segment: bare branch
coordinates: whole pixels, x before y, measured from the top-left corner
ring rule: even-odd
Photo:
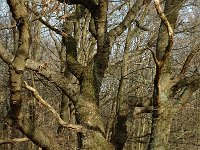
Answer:
[[[164,24],[166,26],[168,34],[168,44],[165,50],[163,57],[162,56],[161,67],[165,64],[165,63],[168,58],[173,45],[174,37],[174,33],[172,28],[167,18],[163,12],[162,12],[159,0],[154,0],[154,2],[157,13]]]
[[[72,98],[73,97],[78,95],[75,95],[75,91],[79,88],[77,85],[73,84],[71,84],[69,80],[66,77],[60,73],[53,70],[49,67],[48,66],[44,68],[42,67],[40,67],[44,65],[44,63],[40,63],[30,59],[27,59],[26,64],[26,69],[30,69],[37,72],[48,80],[54,83],[66,93],[66,95],[67,95]],[[14,58],[14,56],[10,53],[4,49],[4,48],[0,43],[0,57],[7,65],[11,64]]]
[[[180,107],[184,105],[190,100],[192,95],[200,86],[200,77],[198,78],[192,82],[188,85],[187,86],[185,90],[183,92],[181,96],[179,102],[180,100],[179,104],[180,102]]]
[[[34,13],[37,17],[36,20],[38,20],[47,27],[51,30],[55,32],[60,35],[61,35],[65,37],[67,36],[67,33],[66,33],[61,30],[56,28],[50,24],[48,23],[50,22],[48,22],[43,19],[42,18],[40,15],[41,14],[35,11],[30,8],[29,9],[30,11]]]
[[[128,1],[124,1],[123,3],[112,10],[108,15],[108,16],[112,16],[116,11],[121,9],[125,4],[127,4]]]
[[[80,129],[81,131],[83,127],[81,125],[77,125],[69,124],[63,120],[61,118],[59,114],[60,113],[57,113],[55,109],[49,104],[40,96],[38,91],[34,88],[28,85],[27,82],[23,82],[25,83],[25,87],[29,90],[32,91],[34,96],[38,101],[40,103],[44,106],[51,112],[52,112],[54,116],[58,119],[59,124],[64,127],[70,129],[80,132]]]
[[[75,58],[68,54],[67,55],[67,66],[72,74],[80,81],[82,78],[82,77],[84,74],[85,67],[80,64]]]
[[[187,57],[183,66],[179,75],[177,76],[180,78],[184,75],[186,71],[189,66],[190,63],[194,56],[194,55],[198,53],[200,49],[200,43],[194,47],[191,51]]]
[[[95,15],[97,10],[98,5],[97,4],[95,0],[56,0],[62,3],[65,3],[69,5],[77,4],[81,4],[82,5],[89,10],[92,15]]]
[[[192,84],[193,86],[197,86],[198,89],[200,86],[200,77],[199,75],[195,75],[190,77],[185,77],[179,80],[180,79],[176,79],[172,80],[172,84],[174,84],[171,88],[172,93],[171,96],[174,96],[178,90],[184,87],[188,86]]]
[[[173,33],[174,35],[173,30],[167,18],[163,12],[162,12],[159,0],[155,0],[155,7],[158,14],[160,18],[165,25],[168,31],[169,36],[170,37],[168,38],[173,37]]]
[[[151,31],[149,29],[141,25],[141,24],[138,20],[134,19],[134,23],[135,22],[137,27],[142,30],[145,31]]]
[[[56,28],[51,25],[46,21],[43,19],[41,18],[43,17],[39,17],[38,20],[47,27],[51,30],[55,32],[60,35],[64,36],[65,38],[67,35],[67,33],[63,32],[63,31]]]
[[[29,138],[25,138],[27,137],[23,138],[17,138],[4,140],[0,140],[0,145],[5,144],[11,144],[23,142],[29,141]]]
[[[156,57],[155,53],[150,49],[147,50],[151,50],[150,51],[152,54],[154,61],[157,67],[158,66],[160,65],[160,63]]]
[[[67,61],[69,69],[74,76],[79,80],[80,80],[81,76],[82,78],[84,68],[76,59],[71,56],[72,55],[67,54]],[[39,16],[39,13],[32,10],[31,10],[37,17],[38,15],[38,20],[46,26],[46,27],[60,35],[65,39],[71,42],[75,40],[74,37],[71,36],[66,32],[56,28],[53,26],[49,24],[50,23],[46,21]],[[70,43],[67,44],[70,44],[68,45],[64,45],[68,48],[73,48],[68,46],[71,45],[74,45]],[[70,49],[70,51],[74,51],[71,49]]]
[[[127,14],[124,18],[122,22],[117,26],[115,28],[111,29],[109,33],[110,41],[111,45],[113,44],[117,37],[123,33],[130,25],[134,20],[136,16],[136,15],[144,4],[142,0],[137,0],[129,10]],[[150,1],[147,3],[148,4]]]

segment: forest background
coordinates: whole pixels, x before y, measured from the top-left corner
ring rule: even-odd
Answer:
[[[200,117],[199,113],[200,101],[200,56],[200,0],[194,0],[104,0],[32,0],[28,1],[22,0],[0,0],[0,63],[1,77],[0,85],[1,89],[0,100],[0,150],[31,150],[35,149],[54,150],[73,150],[77,149],[98,150],[147,150],[160,150],[171,149],[198,150],[200,146]]]

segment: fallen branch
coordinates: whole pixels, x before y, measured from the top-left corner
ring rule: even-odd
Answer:
[[[29,141],[29,139],[27,138],[14,138],[14,139],[0,140],[0,145],[5,144],[12,144],[16,143]]]
[[[60,125],[66,128],[77,131],[77,132],[81,132],[83,128],[81,125],[69,124],[66,122],[62,120],[62,117],[61,119],[59,113],[57,113],[55,109],[49,104],[40,96],[38,91],[34,88],[28,85],[27,82],[23,82],[25,83],[25,87],[29,90],[33,92],[34,97],[38,100],[38,102],[47,108],[48,108],[48,110],[52,112],[55,117],[57,118]]]

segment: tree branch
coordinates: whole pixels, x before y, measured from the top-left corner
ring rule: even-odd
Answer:
[[[163,12],[162,12],[159,0],[154,0],[154,2],[157,13],[159,16],[162,22],[163,22],[167,29],[168,35],[168,44],[164,52],[164,54],[161,61],[161,67],[163,66],[168,58],[173,45],[174,37],[173,29],[172,28],[167,18]]]
[[[0,145],[5,144],[11,144],[23,142],[29,141],[29,138],[25,138],[27,137],[23,138],[17,138],[4,140],[0,140]]]
[[[78,132],[79,132],[84,128],[80,125],[77,125],[69,124],[63,120],[61,118],[59,114],[60,113],[57,113],[55,109],[49,104],[40,96],[38,91],[34,88],[28,85],[27,82],[23,82],[25,83],[25,87],[29,90],[32,91],[34,96],[38,101],[40,103],[44,106],[51,112],[53,113],[53,114],[56,118],[57,119],[58,119],[59,124],[64,127],[70,129],[74,130]]]
[[[76,92],[74,91],[78,91],[79,87],[79,86],[76,85],[71,83],[69,79],[68,79],[63,75],[60,73],[53,70],[48,66],[46,68],[42,68],[39,66],[43,65],[43,64],[36,62],[30,59],[29,58],[26,62],[26,68],[29,69],[30,69],[37,72],[48,80],[54,83],[65,92],[66,95],[69,96],[70,99],[76,95]]]
[[[60,30],[56,28],[51,25],[46,21],[41,18],[43,17],[39,17],[38,20],[51,30],[62,36],[64,40],[68,42],[66,43],[65,44],[66,48],[70,50],[68,51],[76,51],[76,46],[74,47],[71,46],[75,44],[73,43],[76,42],[74,38],[75,37],[70,36],[67,32]],[[67,60],[66,58],[67,62],[68,66],[67,66],[73,75],[80,81],[80,78],[81,80],[83,74],[84,68],[76,59],[71,56],[72,55],[67,54]],[[39,13],[35,12],[32,9],[31,11],[37,16],[39,16]]]
[[[70,82],[65,76],[58,72],[54,71],[49,67],[51,66],[41,67],[44,66],[44,63],[39,63],[33,60],[29,59],[28,58],[25,65],[26,69],[30,69],[34,71],[39,72],[37,73],[44,77],[50,81],[54,83],[65,92],[67,96],[74,97],[75,95],[77,96],[75,91],[78,91],[79,88],[80,87],[74,84],[71,84]],[[7,52],[1,44],[0,45],[0,58],[7,64],[11,64],[14,57],[11,53]]]
[[[9,70],[10,74],[9,75],[10,95],[10,108],[11,113],[10,114],[13,119],[15,121],[21,118],[22,113],[21,110],[22,103],[21,98],[21,86],[23,73],[25,69],[25,64],[29,54],[29,42],[30,36],[28,18],[28,12],[25,5],[25,1],[23,0],[17,0],[11,1],[13,0],[7,0],[7,4],[8,4],[13,17],[15,19],[17,28],[19,32],[19,36],[18,47],[15,54],[14,58],[10,66]]]
[[[92,15],[92,16],[96,14],[97,8],[98,6],[96,2],[94,1],[96,0],[56,0],[62,3],[65,3],[69,5],[77,4],[81,4],[82,5],[89,10]]]
[[[180,101],[179,102],[180,106],[182,106],[187,103],[189,99],[190,99],[192,95],[200,86],[200,77],[197,78],[197,79],[192,82],[188,85],[187,86],[180,97]]]
[[[187,86],[191,85],[191,83],[194,87],[195,86],[197,85],[199,89],[200,83],[199,85],[200,81],[200,76],[198,75],[194,75],[196,76],[186,77],[179,80],[177,81],[179,82],[175,81],[171,81],[176,83],[171,87],[171,92],[172,90],[171,96],[172,96],[174,97],[176,93],[179,89],[184,87]]]
[[[83,74],[84,76],[84,72],[85,68],[84,70],[85,67],[80,64],[75,58],[68,54],[67,55],[67,66],[71,73],[80,81],[81,81]]]
[[[62,36],[66,37],[67,35],[68,34],[62,31],[63,30],[58,29],[53,26],[48,23],[50,22],[48,22],[43,19],[42,18],[40,15],[41,14],[35,11],[30,8],[29,9],[30,11],[34,13],[37,17],[36,20],[38,20],[48,28],[53,31]]]
[[[134,19],[134,23],[135,22],[137,27],[142,30],[145,31],[151,31],[149,29],[141,25],[141,24],[138,20]]]
[[[155,53],[150,49],[147,50],[151,50],[150,51],[153,57],[154,63],[155,61],[156,66],[159,66],[160,64],[160,63],[156,57]]]
[[[67,33],[63,32],[63,31],[56,28],[51,25],[46,21],[43,19],[41,18],[43,17],[39,17],[38,20],[47,27],[51,30],[62,36],[66,37],[67,35]]]
[[[185,73],[187,71],[187,67],[188,68],[190,63],[194,56],[195,55],[199,52],[200,48],[200,43],[198,44],[194,47],[193,48],[187,57],[181,70],[180,74],[178,76],[179,79],[182,78],[182,77]]]
[[[135,19],[136,16],[139,11],[144,4],[142,0],[137,0],[129,10],[127,14],[124,18],[122,22],[117,26],[109,31],[110,45],[112,45],[118,36],[122,34],[130,25]],[[151,2],[149,1],[148,1],[147,5]]]

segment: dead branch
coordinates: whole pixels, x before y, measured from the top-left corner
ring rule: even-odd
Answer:
[[[38,101],[41,104],[46,107],[49,111],[53,113],[53,115],[57,118],[60,125],[66,128],[77,131],[78,132],[79,132],[84,128],[80,125],[70,124],[62,120],[62,118],[60,118],[60,116],[53,107],[49,104],[40,96],[38,91],[34,88],[28,85],[27,82],[23,82],[25,83],[25,88],[26,88],[31,91],[32,91],[34,96]]]

